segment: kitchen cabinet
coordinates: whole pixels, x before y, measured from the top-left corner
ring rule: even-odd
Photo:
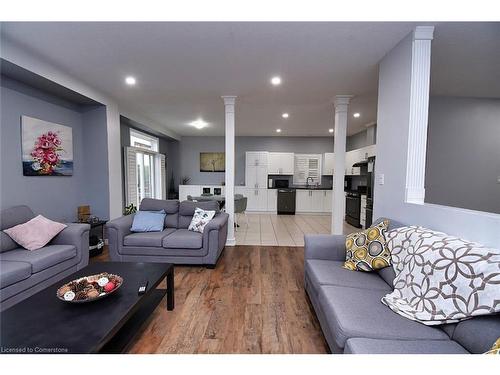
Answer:
[[[294,153],[269,152],[268,157],[268,174],[279,175],[293,175],[294,171]]]
[[[268,152],[246,152],[245,184],[249,188],[253,188],[258,189],[267,187],[268,165]]]
[[[301,189],[296,190],[296,212],[305,212],[316,213],[331,212],[332,198],[332,190]]]
[[[247,166],[245,172],[245,185],[249,188],[267,188],[267,179],[268,175],[267,166],[257,165],[259,166]]]
[[[334,153],[324,153],[323,169],[322,174],[324,175],[331,176],[335,173],[333,173],[334,169]]]
[[[247,199],[247,211],[268,211],[268,196],[267,198],[268,190],[266,189],[259,189],[245,188],[243,194]]]
[[[267,166],[268,164],[268,154],[270,154],[266,151],[249,151],[251,152],[246,152],[246,166]]]
[[[331,190],[323,190],[323,195],[324,193],[323,200],[323,207],[322,211],[325,212],[331,213],[332,211],[332,201],[333,191]]]
[[[277,195],[278,189],[268,189],[267,192],[267,211],[274,212],[278,211],[277,210]]]
[[[310,190],[297,190],[296,193],[296,211],[299,212],[310,212],[311,205]]]

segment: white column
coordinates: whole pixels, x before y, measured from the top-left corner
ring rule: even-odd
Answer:
[[[349,103],[353,95],[337,95],[334,100],[335,112],[334,139],[334,169],[333,188],[332,211],[332,234],[343,234],[343,225],[345,214],[345,200],[344,187],[345,165],[346,140]]]
[[[235,102],[236,96],[222,96],[225,107],[225,209],[227,214],[229,214],[228,227],[228,232],[226,244],[228,246],[235,246],[234,215],[234,192],[235,170]]]
[[[434,28],[433,26],[417,26],[413,34],[411,80],[409,126],[406,183],[406,203],[424,204],[425,195],[425,168],[429,101],[430,87],[431,41],[432,41]]]
[[[123,185],[122,172],[121,166],[122,150],[120,140],[120,114],[117,106],[113,104],[108,104],[106,107],[107,134],[108,152],[108,169],[109,173],[108,177],[109,191],[109,219],[111,220],[122,216],[123,210],[122,183]]]

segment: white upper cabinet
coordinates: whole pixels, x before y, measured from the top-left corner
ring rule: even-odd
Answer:
[[[268,164],[268,154],[270,154],[266,151],[253,151],[249,152],[246,152],[246,166],[267,166]]]
[[[267,187],[268,165],[268,152],[246,152],[245,184],[249,188],[255,189]]]
[[[268,174],[285,175],[293,175],[294,169],[294,153],[270,152],[268,155]]]
[[[322,174],[328,176],[329,176],[333,175],[334,167],[334,153],[324,153],[323,169]]]

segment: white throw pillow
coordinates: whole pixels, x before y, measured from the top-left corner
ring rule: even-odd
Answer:
[[[25,223],[17,225],[3,231],[12,238],[17,243],[28,250],[36,250],[42,248],[54,238],[58,234],[67,227],[67,225],[50,220],[40,215],[39,215]]]
[[[206,211],[202,209],[198,208],[196,208],[192,219],[190,224],[188,228],[188,230],[196,232],[203,233],[205,227],[215,215],[216,211]]]

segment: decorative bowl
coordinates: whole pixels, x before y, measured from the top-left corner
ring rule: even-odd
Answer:
[[[59,299],[65,302],[74,303],[85,303],[95,301],[106,297],[113,293],[120,288],[123,283],[123,278],[117,275],[104,272],[103,273],[81,277],[63,285],[57,290],[56,294]]]

